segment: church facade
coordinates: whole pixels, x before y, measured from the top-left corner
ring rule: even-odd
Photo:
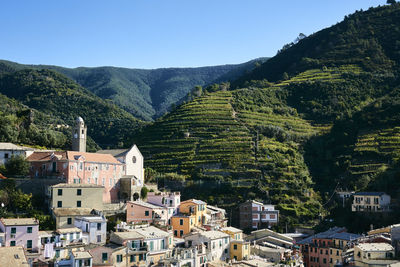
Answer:
[[[120,179],[128,173],[136,173],[140,178],[141,187],[144,183],[143,178],[143,159],[137,147],[133,150],[133,153],[127,153],[132,160],[138,163],[136,168],[127,168],[131,163],[127,163],[119,158],[115,157],[110,153],[92,153],[86,152],[86,133],[87,129],[82,118],[79,116],[75,122],[76,124],[73,130],[72,141],[72,146],[77,151],[55,151],[35,152],[26,159],[30,162],[30,176],[33,178],[45,177],[46,178],[56,178],[68,184],[86,184],[99,185],[104,187],[103,198],[104,203],[118,202],[120,199]]]

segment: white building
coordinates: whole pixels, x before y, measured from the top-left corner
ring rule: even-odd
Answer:
[[[185,236],[185,244],[189,247],[204,244],[206,248],[206,252],[208,261],[220,261],[218,260],[224,261],[230,257],[230,236],[224,232],[218,231],[203,231],[205,232],[194,233],[196,234]]]
[[[12,156],[17,156],[21,155],[25,158],[32,154],[35,150],[32,148],[25,147],[16,145],[11,143],[1,142],[0,143],[0,165],[2,165],[6,163]]]
[[[130,149],[121,149],[103,150],[97,151],[97,153],[104,154],[110,154],[114,156],[120,162],[125,164],[124,174],[127,176],[134,176],[137,181],[137,186],[144,186],[144,160],[143,156],[137,146],[133,145]]]
[[[76,217],[74,222],[75,226],[76,227],[82,230],[83,234],[83,235],[87,235],[87,239],[88,243],[93,244],[105,244],[106,242],[107,225],[107,221],[105,217],[103,216],[99,216],[91,217],[84,216],[86,217]]]
[[[149,192],[147,195],[147,202],[156,205],[162,206],[167,208],[168,210],[168,221],[174,214],[175,216],[178,212],[179,206],[181,201],[181,197],[180,192]]]

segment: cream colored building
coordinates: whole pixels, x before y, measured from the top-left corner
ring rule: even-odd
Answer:
[[[54,208],[52,211],[54,218],[55,216],[56,222],[56,229],[65,228],[69,228],[74,227],[75,223],[75,219],[76,217],[89,216],[93,216],[91,212],[92,212],[92,209],[88,208]]]
[[[394,257],[395,253],[394,248],[390,244],[384,243],[362,243],[354,247],[354,260],[355,266],[363,267],[378,266],[389,266],[395,263]]]
[[[87,208],[99,210],[103,210],[103,193],[104,187],[99,185],[91,184],[69,184],[61,183],[50,187],[50,194],[51,198],[50,207],[51,209],[60,208]]]
[[[352,211],[355,212],[379,212],[390,211],[390,204],[391,200],[390,196],[386,194],[383,192],[358,192],[353,195]]]

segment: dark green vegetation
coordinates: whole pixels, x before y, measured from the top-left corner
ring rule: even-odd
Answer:
[[[186,96],[194,86],[198,85],[202,86],[210,84],[214,82],[221,82],[235,79],[244,73],[251,70],[256,66],[266,61],[266,58],[261,58],[241,64],[193,68],[168,68],[151,70],[110,67],[87,68],[83,67],[71,69],[56,66],[36,65],[23,65],[7,61],[0,61],[0,72],[10,72],[27,68],[40,69],[51,69],[67,76],[96,95],[103,99],[110,100],[115,104],[130,113],[135,117],[143,120],[150,121],[162,115],[169,110],[171,105],[179,103],[182,98]]]
[[[100,98],[68,78],[51,70],[41,70],[25,69],[0,75],[0,100],[2,104],[0,108],[2,123],[0,127],[1,141],[6,141],[59,148],[69,148],[71,131],[69,127],[73,125],[77,116],[83,117],[88,126],[88,134],[95,142],[103,147],[122,147],[125,141],[129,143],[131,133],[144,123],[136,119],[132,115],[113,104]],[[89,150],[99,148],[93,141],[89,139]]]
[[[24,156],[20,155],[16,156],[17,155],[12,155],[12,156],[4,165],[0,165],[0,173],[9,176],[9,175],[16,176],[25,176],[29,173],[29,169],[30,165],[25,159]]]
[[[16,188],[15,181],[11,179],[0,180],[0,203],[4,204],[4,207],[0,207],[0,217],[5,218],[14,218],[18,217],[35,218],[39,220],[40,224],[40,230],[51,230],[55,229],[55,221],[51,215],[46,215],[44,212],[46,208],[43,204],[45,200],[43,195],[39,195],[25,194],[21,190]]]
[[[196,98],[180,106],[145,129],[135,140],[146,157],[148,166],[160,172],[168,172],[173,179],[186,179],[186,185],[192,185],[189,195],[206,198],[211,195],[210,203],[216,203],[228,208],[239,201],[255,197],[277,204],[283,215],[282,223],[288,222],[292,224],[309,222],[331,209],[338,210],[330,197],[335,189],[372,190],[386,191],[396,198],[400,196],[399,142],[400,134],[399,100],[400,26],[400,4],[375,8],[348,16],[344,21],[300,40],[295,44],[287,46],[274,57],[233,83],[231,87],[223,86],[211,86],[204,90],[196,89]],[[353,213],[338,223],[352,222]],[[362,222],[359,231],[370,227]],[[200,181],[211,189],[205,191]],[[393,221],[400,218],[392,216]]]

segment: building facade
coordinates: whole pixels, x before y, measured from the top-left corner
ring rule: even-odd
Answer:
[[[100,211],[103,210],[103,195],[104,187],[100,185],[90,184],[69,184],[59,183],[61,184],[54,185],[50,187],[50,209],[61,208],[84,208],[95,209]]]
[[[383,192],[358,192],[353,195],[352,211],[355,212],[381,212],[390,211],[390,204],[391,200],[390,196]]]
[[[74,221],[75,228],[76,227],[80,229],[81,229],[84,235],[87,235],[87,240],[89,244],[104,244],[106,243],[107,231],[107,221],[105,217],[103,216],[85,216],[83,217],[76,217]]]
[[[4,142],[0,142],[0,165],[2,165],[6,163],[11,157],[16,156],[22,156],[25,158],[32,154],[34,151],[34,149],[26,147],[20,146],[10,143]]]
[[[239,205],[239,214],[240,218],[239,221],[241,229],[255,229],[268,228],[272,226],[272,225],[276,225],[279,221],[279,211],[275,210],[275,206],[261,203],[257,201],[252,200],[246,202]]]
[[[28,251],[38,252],[39,248],[39,221],[33,218],[14,218],[10,219],[0,218],[0,229],[4,234],[4,238],[3,245],[7,247],[13,247],[18,246],[22,247]]]
[[[169,224],[168,213],[168,209],[162,206],[152,204],[140,200],[132,202],[127,202],[126,209],[126,219],[127,223],[155,223],[163,225]]]
[[[68,184],[78,184],[99,185],[104,187],[103,192],[103,203],[119,202],[119,180],[123,173],[124,165],[117,160],[110,154],[101,154],[84,152],[68,151],[63,152],[35,152],[26,159],[30,162],[30,174],[32,178],[39,177],[55,177],[61,179]]]

